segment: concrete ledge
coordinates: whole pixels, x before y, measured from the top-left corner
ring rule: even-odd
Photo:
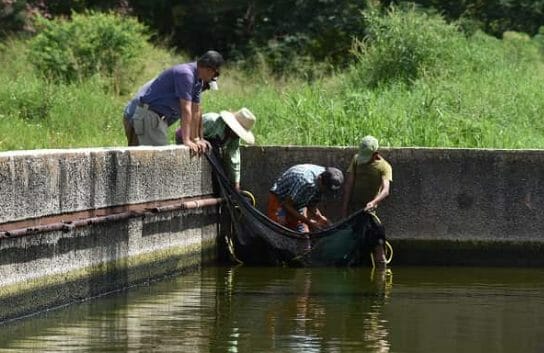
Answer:
[[[210,166],[204,157],[191,157],[187,148],[182,146],[155,147],[107,148],[0,152],[0,223],[106,207],[203,195],[212,193]]]
[[[543,215],[544,203],[544,151],[403,148],[383,150],[383,154],[393,167],[392,195],[378,210],[395,250],[394,264],[435,265],[503,265],[544,266],[544,219]],[[74,228],[0,239],[0,321],[116,290],[170,273],[197,267],[217,259],[217,207],[176,210]],[[130,148],[24,151],[0,153],[0,225],[17,221],[90,210],[212,194],[211,169],[205,158],[191,157],[186,147],[168,146],[157,148]],[[356,148],[263,146],[242,148],[242,187],[255,193],[258,208],[264,211],[269,188],[282,171],[294,164],[307,163],[334,166],[345,171]],[[334,221],[339,219],[340,199],[324,207]]]

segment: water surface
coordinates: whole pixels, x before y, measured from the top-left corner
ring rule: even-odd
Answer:
[[[466,268],[441,267],[437,268],[392,268],[390,272],[372,271],[367,268],[327,268],[319,269],[255,268],[241,266],[236,268],[218,267],[206,268],[196,273],[171,278],[34,316],[0,325],[0,352],[400,352],[428,353],[469,352],[519,353],[544,352],[544,269]]]

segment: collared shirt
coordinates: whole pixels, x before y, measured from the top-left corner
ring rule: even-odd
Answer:
[[[138,91],[131,99],[126,105],[123,112],[125,119],[133,120],[132,119],[132,118],[136,110],[136,108],[140,102],[140,98],[147,90],[152,83],[155,78],[147,82],[142,86],[140,87]]]
[[[226,137],[226,125],[225,123],[218,113],[211,112],[202,115],[203,127],[203,132],[204,138],[208,140],[215,139],[219,140],[220,142],[222,158],[231,181],[238,183],[240,182],[240,138]]]
[[[290,168],[279,177],[270,190],[271,192],[275,194],[283,201],[289,196],[293,201],[293,206],[300,211],[305,207],[317,205],[321,198],[321,194],[318,183],[318,178],[325,170],[325,168],[317,165],[309,164],[299,164]]]
[[[169,126],[181,118],[180,104],[180,99],[186,100],[196,104],[200,103],[200,96],[202,88],[202,81],[198,79],[197,66],[196,62],[176,65],[165,70],[154,79],[152,80],[147,88],[142,87],[135,98],[139,98],[140,102],[148,104],[151,109],[167,119],[167,123]]]

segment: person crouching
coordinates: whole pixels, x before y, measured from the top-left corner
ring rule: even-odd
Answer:
[[[318,230],[332,223],[322,214],[318,207],[323,194],[334,195],[341,190],[344,180],[343,174],[339,169],[331,167],[326,167],[310,164],[300,164],[291,167],[278,178],[270,190],[268,202],[267,214],[270,219],[286,227],[299,232],[306,233],[312,231]]]
[[[212,147],[212,151],[220,158],[231,182],[236,191],[240,191],[240,181],[241,165],[240,150],[241,140],[248,145],[253,145],[256,139],[251,131],[256,122],[256,117],[250,110],[244,107],[235,112],[223,111],[219,113],[211,112],[202,115],[203,135]],[[175,136],[176,144],[183,144],[183,136],[181,128],[177,128]]]

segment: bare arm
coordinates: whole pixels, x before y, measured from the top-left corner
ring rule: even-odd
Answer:
[[[367,204],[364,209],[366,211],[376,208],[382,200],[389,196],[390,190],[390,181],[384,177],[382,177],[382,181],[379,193],[377,195],[374,199],[367,203]]]
[[[347,173],[345,182],[342,203],[342,216],[343,218],[347,217],[348,210],[348,206],[351,199],[351,194],[353,187],[354,180],[354,176],[353,173]]]
[[[193,140],[198,139],[203,137],[202,120],[200,108],[200,105],[195,103],[191,103],[191,113],[192,117],[191,132],[191,139]]]
[[[282,202],[282,205],[286,212],[291,216],[299,221],[303,222],[301,223],[311,224],[311,223],[310,219],[306,217],[302,214],[298,212],[298,211],[293,204],[293,200],[289,197]]]
[[[311,220],[311,219],[298,212],[298,210],[293,206],[293,202],[291,198],[287,197],[282,203],[283,208],[284,208],[289,215],[301,222],[307,224],[309,228],[316,228],[316,222]]]
[[[325,217],[317,207],[308,207],[308,213],[310,220],[314,220],[316,221],[318,225],[323,226],[331,225],[331,223],[328,218]]]
[[[193,134],[192,139],[198,146],[200,152],[206,152],[211,146],[209,142],[204,139],[204,134],[202,114],[200,107],[200,104],[196,103],[192,103],[192,116],[193,120],[192,129]]]
[[[180,99],[180,107],[181,117],[180,122],[182,134],[183,144],[189,147],[192,152],[198,153],[199,151],[198,145],[193,142],[192,139],[194,132],[192,129],[194,122],[193,115],[192,102],[188,101],[189,100]]]

